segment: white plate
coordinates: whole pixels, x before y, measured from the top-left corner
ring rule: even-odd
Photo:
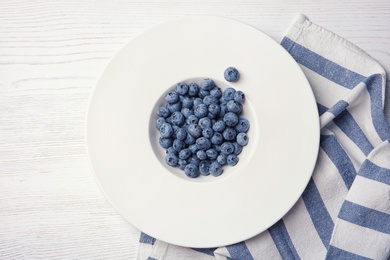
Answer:
[[[298,65],[280,45],[258,30],[240,22],[224,18],[210,17],[190,17],[162,24],[143,33],[126,45],[109,63],[100,77],[91,97],[86,122],[86,143],[91,166],[101,189],[112,204],[121,215],[140,230],[160,240],[177,245],[192,247],[213,247],[231,244],[250,238],[267,229],[286,214],[299,198],[308,182],[315,164],[319,145],[319,126],[317,110],[313,94],[307,80]],[[206,77],[213,78],[223,88],[230,86],[243,91],[246,95],[245,116],[250,120],[249,143],[240,155],[240,162],[234,167],[226,167],[222,176],[215,178],[211,176],[194,179],[185,178],[183,171],[166,166],[163,161],[164,151],[158,144],[158,133],[155,127],[155,108],[163,102],[162,96],[178,82],[191,79],[200,79]],[[230,66],[234,66],[241,72],[241,79],[235,83],[227,83],[223,77],[223,71]]]

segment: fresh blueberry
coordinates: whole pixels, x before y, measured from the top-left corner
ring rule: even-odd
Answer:
[[[175,155],[177,155],[177,152],[173,147],[172,145],[171,147],[169,147],[166,151],[167,154],[171,153]]]
[[[218,98],[215,97],[211,95],[208,95],[204,97],[203,100],[203,105],[204,103],[207,107],[208,106],[212,104],[218,104]]]
[[[193,101],[192,99],[188,97],[184,97],[182,101],[182,106],[183,108],[187,108],[191,109],[193,106]]]
[[[181,102],[177,102],[175,103],[169,103],[167,106],[168,110],[172,113],[178,111],[182,110],[181,109]]]
[[[239,144],[237,142],[233,142],[234,150],[233,154],[238,155],[242,152],[243,147]]]
[[[245,118],[239,118],[238,122],[235,128],[238,131],[236,132],[242,133],[247,132],[250,127],[250,125],[249,121]]]
[[[214,148],[210,148],[212,149],[208,149],[206,152],[208,158],[212,160],[215,160],[217,158],[218,154],[217,150]]]
[[[222,132],[226,127],[226,125],[224,121],[222,120],[218,120],[213,126],[213,130],[218,132]]]
[[[180,128],[175,131],[175,135],[176,139],[183,141],[186,139],[187,132],[184,128]]]
[[[199,174],[198,167],[195,165],[191,163],[190,163],[185,166],[184,171],[187,176],[191,178],[196,178]]]
[[[242,146],[244,146],[248,144],[249,138],[246,133],[242,132],[240,134],[239,132],[236,138],[237,143]]]
[[[231,67],[227,68],[224,72],[224,77],[227,81],[232,82],[236,82],[239,78],[239,73],[237,69],[233,67]]]
[[[201,161],[199,165],[199,170],[201,175],[206,176],[210,174],[209,171],[210,162],[206,161]]]
[[[188,94],[190,96],[195,96],[197,95],[199,90],[199,86],[196,83],[192,82],[193,83],[189,83],[188,86],[189,87]]]
[[[159,117],[156,121],[156,128],[159,130],[163,123],[167,123],[166,122],[165,118],[161,117]]]
[[[177,166],[178,160],[179,160],[177,156],[173,154],[169,153],[168,153],[165,158],[166,163],[170,166],[174,167]]]
[[[171,104],[175,103],[179,101],[179,94],[177,92],[173,91],[169,92],[165,95],[165,101],[170,104]]]
[[[190,124],[188,127],[188,133],[194,137],[196,138],[201,136],[202,135],[202,131],[201,127],[197,124]]]
[[[209,139],[204,137],[199,137],[201,138],[196,139],[196,145],[199,151],[200,150],[207,150],[211,147],[211,143]]]
[[[210,104],[208,107],[209,114],[211,114],[215,116],[219,115],[220,111],[221,111],[221,107],[217,104],[213,103],[214,104]]]
[[[235,113],[231,112],[227,112],[224,116],[223,119],[225,123],[227,126],[231,127],[235,126],[239,122],[239,118],[238,117]]]
[[[204,104],[199,104],[199,105],[195,107],[194,111],[194,115],[198,117],[199,118],[205,117],[208,113],[208,109],[206,105]]]
[[[226,106],[228,111],[231,112],[235,113],[236,114],[240,114],[242,111],[242,104],[237,102],[233,100],[232,100],[228,101],[228,102]]]
[[[233,153],[234,151],[234,147],[232,143],[230,142],[224,142],[221,146],[221,153],[227,155],[229,155]]]
[[[212,144],[218,145],[222,143],[223,142],[223,138],[222,134],[218,132],[214,132],[214,134],[211,139],[210,138]]]
[[[179,158],[184,160],[189,158],[192,154],[189,148],[184,148],[186,149],[182,149],[179,153]]]
[[[185,144],[190,145],[194,144],[196,140],[196,138],[189,134],[188,133],[185,140]]]
[[[221,165],[225,165],[227,162],[227,156],[224,154],[219,154],[217,158],[217,162]]]
[[[167,107],[159,107],[157,111],[157,113],[159,117],[163,117],[165,118],[169,116],[170,116],[171,113]]]
[[[160,136],[159,141],[160,146],[166,149],[167,149],[172,146],[173,142],[173,139],[171,138],[163,138],[161,137]]]
[[[209,170],[210,174],[214,176],[215,177],[219,176],[221,175],[223,171],[221,166],[218,162],[214,162],[209,166]]]
[[[211,95],[219,99],[222,95],[222,92],[220,88],[219,87],[215,87],[210,91],[210,95]]]
[[[194,124],[198,123],[199,118],[195,115],[191,115],[187,118],[186,123],[187,125]]]
[[[171,137],[173,134],[173,129],[171,124],[167,123],[163,123],[160,128],[159,131],[160,129],[160,134],[162,138],[164,138]]]
[[[192,109],[187,108],[183,108],[182,107],[181,112],[185,117],[186,118],[190,117],[189,116],[194,114]]]
[[[237,134],[235,129],[233,128],[228,127],[223,131],[222,135],[224,139],[230,141],[235,140]]]
[[[192,144],[190,145],[189,145],[188,149],[191,149],[189,150],[193,153],[191,154],[196,154],[198,150],[197,145],[196,144]]]
[[[176,87],[176,92],[180,95],[186,95],[188,92],[189,88],[187,84],[183,82],[181,82],[177,84]]]
[[[202,99],[198,97],[196,98],[194,98],[193,101],[193,108],[197,107],[198,105],[203,104],[203,99]]]
[[[186,164],[187,166],[187,162],[188,161],[184,160],[179,159],[178,162],[177,166],[180,167],[178,168],[184,171]]]
[[[234,99],[234,95],[236,91],[234,88],[228,88],[226,89],[225,89],[222,95],[223,98],[226,102]]]
[[[232,154],[231,154],[227,156],[227,163],[232,166],[234,166],[238,163],[239,159],[237,156],[238,155]]]
[[[213,136],[214,132],[212,129],[213,128],[208,127],[208,128],[203,129],[202,134],[205,138],[211,138]]]
[[[209,79],[205,79],[201,82],[200,87],[200,88],[208,91],[212,90],[215,86],[215,84],[213,80]]]
[[[199,166],[200,162],[199,158],[195,155],[195,154],[191,156],[188,160],[188,162],[197,166]]]
[[[181,112],[177,111],[175,112],[173,112],[171,116],[172,124],[177,126],[181,126],[183,125],[185,121],[185,117]]]
[[[172,146],[175,151],[179,152],[183,149],[184,149],[186,145],[184,141],[177,139],[176,138],[173,142],[173,145]]]
[[[207,90],[201,88],[199,91],[199,94],[198,94],[201,99],[205,98],[206,96],[210,95],[210,92]]]
[[[241,91],[236,91],[234,95],[234,101],[235,101],[242,104],[245,100],[245,96],[243,92]]]
[[[201,150],[199,150],[199,152],[198,150],[196,154],[197,156],[200,160],[204,160],[207,159],[207,153],[205,151]]]
[[[212,125],[211,121],[208,117],[204,117],[198,120],[200,121],[198,123],[202,129],[210,128]]]

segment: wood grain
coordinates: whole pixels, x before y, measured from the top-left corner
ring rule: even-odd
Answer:
[[[0,191],[0,259],[136,259],[138,231],[117,214],[104,198],[97,186],[89,167],[84,144],[84,120],[88,99],[97,78],[110,58],[127,42],[143,30],[166,20],[191,15],[215,15],[233,18],[251,25],[265,32],[277,41],[281,40],[286,30],[298,14],[304,13],[313,21],[333,31],[356,44],[380,62],[386,70],[390,70],[390,2],[386,0],[328,1],[288,0],[266,1],[249,0],[201,1],[116,1],[102,0],[42,1],[5,0],[0,3]],[[390,107],[386,105],[386,114],[390,116]]]

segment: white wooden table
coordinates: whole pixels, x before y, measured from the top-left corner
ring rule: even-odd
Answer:
[[[390,2],[386,0],[327,1],[251,0],[242,1],[224,0],[201,0],[179,1],[103,0],[97,1],[87,0],[53,1],[2,0],[0,4],[0,232],[0,259],[136,259],[139,232],[114,211],[98,189],[88,164],[84,140],[84,119],[88,99],[96,79],[111,56],[138,33],[165,20],[191,15],[218,15],[240,20],[265,32],[277,41],[281,40],[286,30],[300,12],[305,14],[313,21],[335,32],[356,44],[376,59],[390,72]],[[390,108],[387,104],[386,113],[388,117]]]

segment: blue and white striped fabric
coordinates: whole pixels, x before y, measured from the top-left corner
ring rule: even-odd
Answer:
[[[138,259],[240,259],[390,259],[390,128],[384,116],[385,71],[378,63],[357,47],[331,32],[311,22],[302,16],[291,27],[281,43],[300,65],[310,82],[317,101],[321,126],[321,139],[318,160],[312,177],[306,189],[297,203],[283,218],[266,231],[247,241],[225,247],[205,249],[190,249],[167,244],[141,233]]]

